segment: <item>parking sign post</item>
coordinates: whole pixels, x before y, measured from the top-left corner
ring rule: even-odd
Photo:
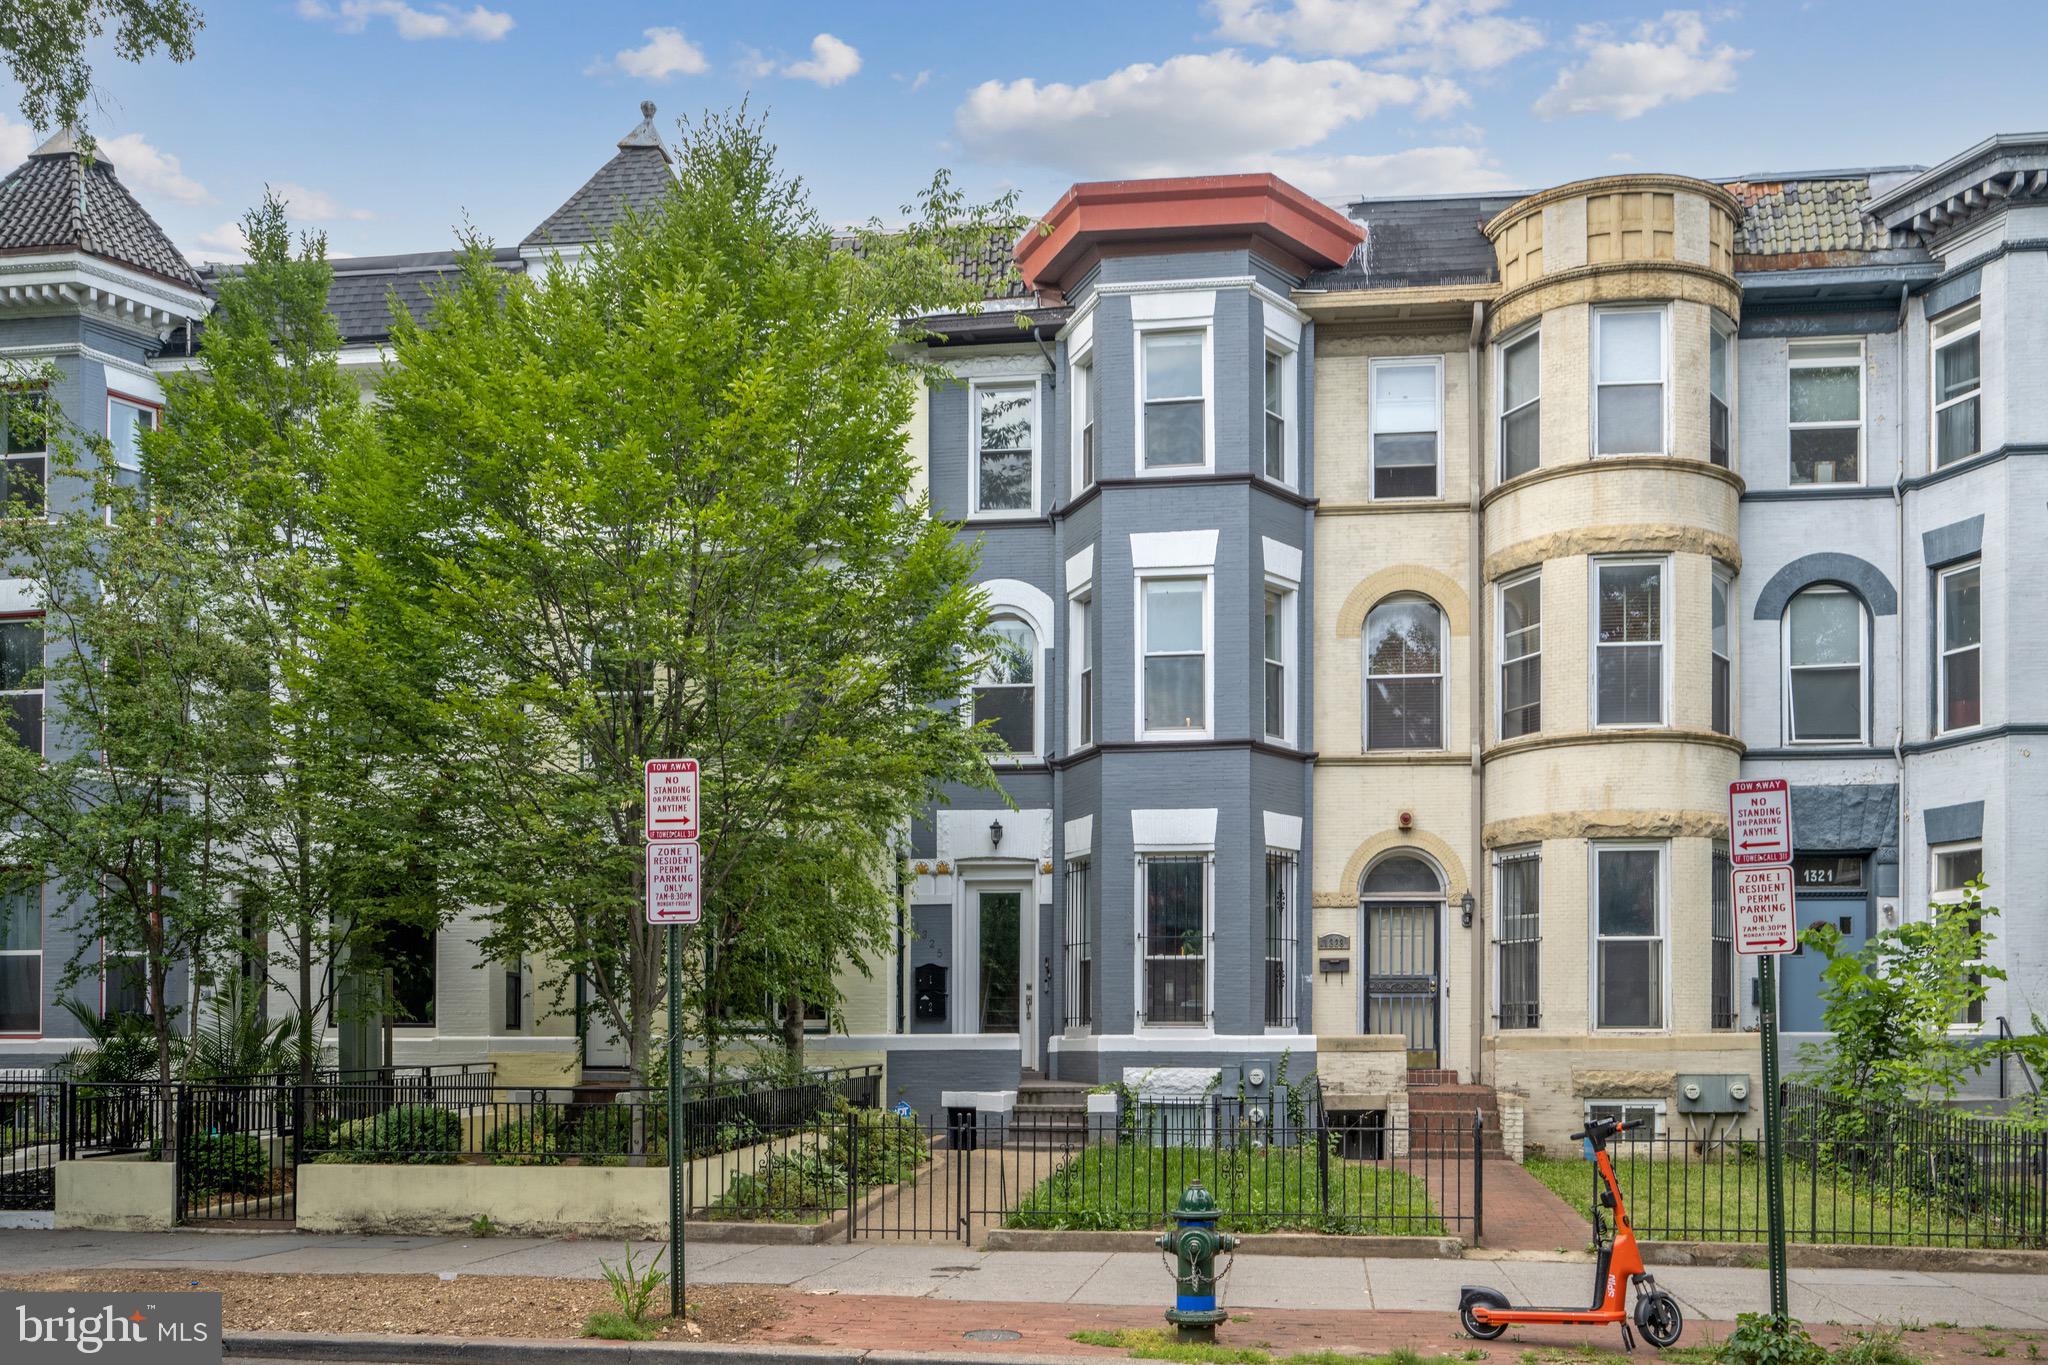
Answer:
[[[1761,1063],[1763,1074],[1770,1309],[1773,1320],[1781,1325],[1789,1319],[1782,1161],[1778,1003],[1776,958],[1797,948],[1790,867],[1793,846],[1788,783],[1783,779],[1737,781],[1729,785],[1731,898],[1737,949],[1744,955],[1760,956]]]
[[[684,1183],[681,1052],[681,980],[682,926],[699,922],[702,914],[699,809],[699,764],[695,758],[647,759],[644,772],[645,910],[648,922],[666,926],[667,1056],[668,1096],[667,1143],[670,1225],[670,1283],[671,1317],[681,1323],[686,1311],[685,1268],[686,1191]]]

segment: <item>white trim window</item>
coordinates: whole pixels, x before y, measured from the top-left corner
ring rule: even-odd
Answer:
[[[1209,663],[1213,639],[1209,578],[1203,577],[1144,577],[1139,580],[1139,630],[1142,659],[1142,683],[1138,695],[1140,735],[1145,738],[1207,737],[1213,674]]]
[[[1092,593],[1080,593],[1070,599],[1068,655],[1070,662],[1069,701],[1070,750],[1078,750],[1096,743],[1096,716],[1093,619]]]
[[[1500,477],[1503,482],[1539,468],[1541,461],[1541,331],[1533,329],[1499,346]]]
[[[1666,311],[1662,308],[1600,308],[1594,311],[1596,366],[1594,409],[1596,455],[1668,454],[1666,431],[1667,347]]]
[[[1984,854],[1981,840],[1930,846],[1930,903],[1939,908],[1960,902],[1970,883],[1984,877]],[[1955,1022],[1959,1028],[1974,1028],[1982,1024],[1984,1016],[1984,1000],[1980,998],[1971,1003]],[[1973,918],[1967,923],[1971,933],[1982,932],[1982,919]],[[1973,972],[1971,980],[1980,983],[1981,977]]]
[[[1203,1027],[1210,1021],[1209,960],[1214,935],[1211,914],[1213,853],[1139,853],[1136,882],[1140,903],[1138,946],[1141,967],[1140,1023],[1144,1026]]]
[[[1496,904],[1497,910],[1495,975],[1496,1020],[1500,1029],[1533,1029],[1540,1026],[1541,860],[1540,844],[1504,850],[1496,858]]]
[[[1540,566],[1498,585],[1499,660],[1499,737],[1505,741],[1541,731],[1542,583]]]
[[[1096,380],[1093,351],[1089,350],[1074,360],[1070,367],[1072,390],[1072,494],[1077,496],[1095,485],[1097,479],[1097,446],[1099,426],[1100,395]]]
[[[1443,367],[1441,357],[1402,357],[1371,360],[1370,432],[1373,500],[1423,499],[1440,497],[1443,395]]]
[[[1941,571],[1937,577],[1937,638],[1939,651],[1937,720],[1940,732],[1963,730],[1982,724],[1982,666],[1981,562],[1974,561]]]
[[[1038,752],[1038,640],[1033,627],[1018,616],[999,616],[990,621],[987,631],[994,648],[974,684],[972,701],[973,721],[987,726],[1014,758],[1034,757]]]
[[[1790,342],[1788,349],[1788,386],[1789,484],[1794,487],[1861,483],[1864,399],[1864,346],[1860,338]]]
[[[45,685],[41,675],[44,664],[44,625],[40,614],[0,619],[0,722],[11,734],[12,740],[36,755],[44,754],[44,733]]]
[[[1661,843],[1598,843],[1593,845],[1593,939],[1594,1013],[1596,1028],[1658,1030],[1665,1026],[1667,985],[1665,927],[1665,862],[1667,846]]]
[[[42,517],[47,511],[46,483],[48,475],[47,440],[47,395],[39,389],[7,394],[0,408],[0,424],[5,424],[4,438],[0,438],[0,516]]]
[[[1661,559],[1602,559],[1594,560],[1592,618],[1594,643],[1592,689],[1595,727],[1661,726],[1667,723],[1665,707],[1667,663],[1665,632],[1668,561]]]
[[[1974,303],[1932,323],[1931,380],[1934,467],[1939,468],[1978,453],[1982,448],[1981,416],[1982,384],[1981,347],[1981,309]]]
[[[152,1011],[146,957],[142,953],[110,953],[103,939],[100,971],[101,1019],[111,1020],[124,1016],[146,1016]]]
[[[1717,567],[1711,574],[1710,601],[1711,706],[1710,725],[1714,732],[1724,735],[1732,735],[1733,632],[1731,626],[1732,581]]]
[[[1371,610],[1363,633],[1367,679],[1365,694],[1365,749],[1370,750],[1435,750],[1445,748],[1444,716],[1446,624],[1438,604],[1421,596],[1405,595],[1386,599]]]
[[[1790,743],[1861,743],[1868,733],[1864,663],[1867,652],[1867,628],[1861,600],[1845,589],[1831,584],[1803,589],[1788,602],[1784,617],[1786,736]]]
[[[1290,486],[1294,483],[1296,431],[1294,419],[1295,360],[1294,353],[1269,342],[1264,354],[1263,431],[1263,474],[1268,480]]]
[[[1583,1118],[1588,1123],[1601,1120],[1613,1120],[1629,1125],[1613,1141],[1628,1143],[1648,1142],[1665,1131],[1666,1102],[1662,1099],[1625,1099],[1611,1100],[1584,1100],[1583,1105]]]
[[[1717,321],[1710,326],[1709,349],[1709,417],[1708,430],[1710,463],[1722,468],[1731,468],[1734,433],[1733,412],[1734,399],[1735,343],[1733,334]]]
[[[1147,471],[1183,472],[1208,466],[1208,416],[1207,412],[1208,330],[1202,329],[1144,329],[1139,331],[1141,401],[1140,440],[1143,468]]]
[[[1038,462],[1037,458],[1036,381],[1005,383],[973,383],[971,396],[974,414],[971,515],[996,517],[1036,515],[1037,509]]]
[[[0,1036],[37,1037],[43,1032],[43,890],[39,884],[15,890],[0,890]]]
[[[1297,650],[1296,593],[1285,585],[1268,581],[1264,589],[1262,681],[1263,732],[1266,739],[1280,743],[1294,742],[1297,707],[1293,682]]]

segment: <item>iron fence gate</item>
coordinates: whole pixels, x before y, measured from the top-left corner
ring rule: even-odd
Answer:
[[[303,1093],[297,1086],[185,1083],[177,1091],[175,1162],[176,1217],[178,1222],[293,1223],[296,1217],[295,1192]]]

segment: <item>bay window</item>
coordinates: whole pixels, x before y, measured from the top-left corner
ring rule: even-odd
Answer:
[[[1665,315],[1663,309],[1595,309],[1595,452],[1600,455],[1667,453],[1665,431]]]
[[[1598,1028],[1659,1029],[1664,1026],[1664,845],[1596,844],[1593,849],[1595,1021]]]
[[[1539,732],[1541,724],[1541,572],[1538,568],[1499,586],[1500,652],[1500,739],[1505,740]]]
[[[1594,662],[1594,724],[1598,726],[1655,726],[1664,724],[1665,625],[1665,560],[1594,560],[1593,588]]]
[[[1497,1019],[1500,1029],[1537,1028],[1540,1022],[1540,913],[1541,859],[1538,847],[1503,850],[1497,862]]]
[[[1082,595],[1070,599],[1069,618],[1069,654],[1072,672],[1070,704],[1070,748],[1077,750],[1095,742],[1094,654],[1092,596]]]
[[[45,487],[48,474],[46,397],[38,391],[10,392],[0,406],[0,424],[5,424],[4,440],[0,440],[0,516],[44,516],[47,506]]]
[[[1148,470],[1175,470],[1207,465],[1206,408],[1206,331],[1175,331],[1141,331],[1142,433],[1143,467]]]
[[[1148,736],[1168,736],[1205,733],[1208,729],[1209,655],[1208,583],[1205,578],[1142,578],[1140,600],[1142,656],[1141,731]]]
[[[1717,734],[1732,735],[1732,634],[1730,616],[1731,581],[1717,569],[1713,572],[1710,591],[1711,712],[1711,727]]]
[[[1710,327],[1709,358],[1709,453],[1711,464],[1727,469],[1731,463],[1733,374],[1734,368],[1734,338],[1719,323]]]
[[[1297,1023],[1293,965],[1298,947],[1295,906],[1298,855],[1295,851],[1268,848],[1265,860],[1264,908],[1265,950],[1265,1025],[1270,1028],[1293,1028]]]
[[[1093,486],[1097,478],[1097,437],[1100,400],[1092,353],[1074,362],[1071,368],[1073,409],[1072,418],[1074,434],[1072,492],[1076,496]]]
[[[1981,312],[1974,303],[1933,323],[1932,384],[1934,432],[1934,465],[1938,468],[1978,453],[1981,448],[1981,407],[1982,387],[1980,335]]]
[[[1501,479],[1505,481],[1537,469],[1540,463],[1540,335],[1535,330],[1502,346],[1500,353],[1501,377],[1500,410]]]
[[[1264,359],[1263,472],[1270,481],[1291,483],[1289,449],[1292,400],[1292,357],[1286,352],[1268,347]]]
[[[1201,1025],[1207,1021],[1207,974],[1209,938],[1209,856],[1204,854],[1144,854],[1139,857],[1139,887],[1143,902],[1139,950],[1143,965],[1142,1021],[1149,1025]]]

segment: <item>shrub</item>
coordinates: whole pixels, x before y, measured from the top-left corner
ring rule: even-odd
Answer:
[[[918,1168],[930,1158],[929,1142],[916,1121],[882,1109],[853,1109],[842,1100],[837,1112],[831,1114],[825,1131],[831,1136],[826,1156],[843,1175],[850,1164],[858,1164],[854,1174],[862,1188],[914,1180]],[[847,1152],[848,1118],[852,1119],[854,1152]]]
[[[257,1137],[244,1134],[194,1135],[187,1138],[180,1156],[189,1189],[195,1193],[233,1192],[262,1193],[271,1189],[272,1167],[264,1142]]]
[[[483,1148],[495,1165],[508,1166],[557,1165],[561,1159],[557,1152],[560,1129],[559,1111],[552,1107],[541,1107],[514,1121],[500,1124],[484,1139]]]
[[[359,1164],[454,1164],[462,1147],[462,1122],[453,1112],[426,1104],[398,1105],[371,1117],[342,1123],[332,1128],[325,1145],[332,1149],[318,1157],[320,1162]]]
[[[1788,1318],[1780,1322],[1767,1313],[1746,1313],[1739,1315],[1737,1328],[1719,1347],[1715,1357],[1716,1365],[1827,1365],[1827,1351],[1813,1340],[1799,1320]]]
[[[845,1178],[843,1165],[833,1160],[825,1147],[807,1139],[795,1149],[765,1158],[754,1173],[736,1175],[719,1201],[712,1207],[711,1216],[718,1219],[784,1221],[838,1206],[843,1200]]]

